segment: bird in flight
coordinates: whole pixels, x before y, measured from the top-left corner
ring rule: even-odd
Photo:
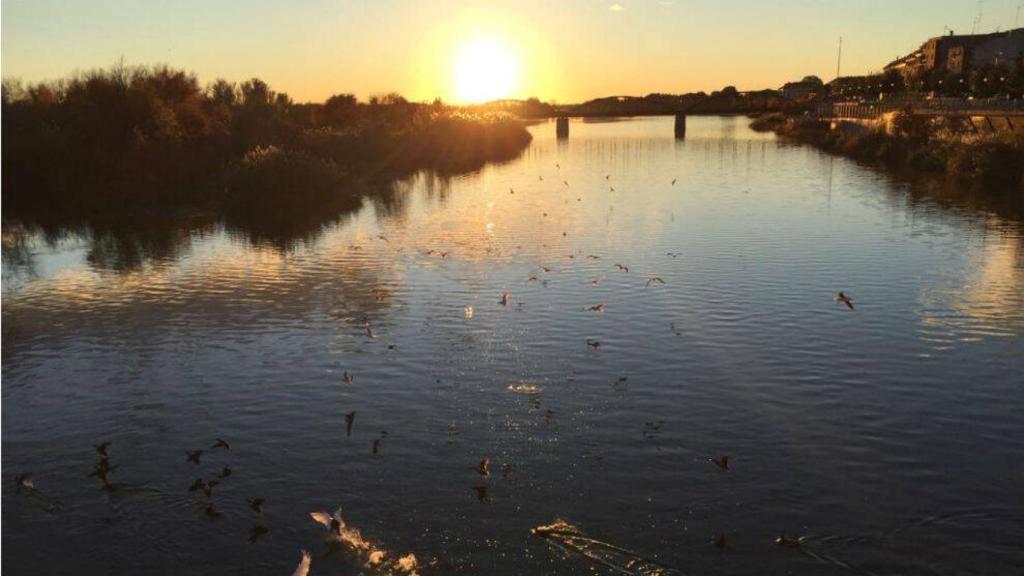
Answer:
[[[489,463],[490,461],[488,457],[484,457],[474,468],[481,476],[485,478],[489,477]]]
[[[779,535],[775,541],[778,545],[785,547],[792,548],[798,548],[804,543],[805,539],[804,537],[792,537],[784,535]]]
[[[628,273],[629,271],[628,267],[622,264],[618,263],[617,263],[613,266],[623,271]]]
[[[652,283],[656,283],[665,284],[665,282],[659,277],[649,277],[646,283],[646,286],[650,286]]]
[[[212,489],[219,483],[215,479],[205,483],[202,478],[197,478],[189,488],[190,492],[200,491],[209,498],[212,494]]]
[[[310,568],[311,558],[310,554],[305,550],[301,550],[302,557],[292,576],[307,576],[309,572]]]
[[[35,489],[34,484],[31,477],[33,475],[30,473],[26,473],[15,476],[15,480],[16,486],[17,491],[21,491],[22,489],[33,490]]]
[[[262,514],[263,508],[264,498],[248,498],[247,501],[251,509],[258,513],[258,514]]]
[[[842,303],[852,310],[855,309],[851,298],[843,293],[844,292],[839,292],[837,296],[834,297],[834,301]]]
[[[315,521],[321,524],[333,535],[340,535],[341,531],[345,524],[340,515],[341,507],[339,507],[331,514],[324,512],[311,512],[310,517]]]
[[[725,471],[729,471],[729,464],[730,456],[726,455],[719,458],[710,458],[708,459],[721,469]]]
[[[229,449],[230,451],[230,446],[227,441],[221,438],[217,438],[215,443],[212,447],[213,449],[220,448]]]

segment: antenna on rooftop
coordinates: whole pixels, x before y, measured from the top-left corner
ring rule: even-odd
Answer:
[[[976,33],[981,24],[983,15],[984,0],[978,0],[978,10],[972,26],[972,34]]]

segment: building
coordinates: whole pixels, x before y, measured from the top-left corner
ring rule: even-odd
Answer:
[[[807,76],[800,81],[794,82],[788,82],[779,89],[779,94],[784,98],[791,100],[798,100],[809,99],[819,95],[822,90],[823,84],[821,80],[814,76]]]
[[[1024,58],[1024,27],[1008,31],[985,34],[955,35],[951,30],[949,35],[931,38],[915,51],[890,63],[885,67],[886,71],[897,71],[906,79],[919,76],[923,73],[938,70],[956,74],[960,74],[980,65],[1002,65],[1011,64]]]

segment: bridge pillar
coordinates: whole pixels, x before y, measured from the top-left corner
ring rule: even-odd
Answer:
[[[558,117],[556,120],[556,132],[557,138],[563,139],[568,138],[569,134],[569,122],[568,117]]]
[[[677,139],[681,139],[685,137],[686,129],[686,114],[676,114],[675,117],[674,134]]]

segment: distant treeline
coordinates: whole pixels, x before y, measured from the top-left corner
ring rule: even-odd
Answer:
[[[201,208],[222,211],[237,218],[256,218],[283,211],[331,208],[331,204],[352,204],[356,182],[400,177],[425,168],[448,174],[474,170],[487,162],[513,159],[531,140],[522,122],[502,114],[469,114],[439,102],[417,105],[393,93],[361,102],[349,94],[334,95],[321,104],[295,104],[287,94],[273,91],[266,83],[256,78],[237,84],[220,79],[204,87],[193,74],[169,68],[116,66],[53,82],[24,86],[15,81],[4,80],[2,104],[2,179],[4,216],[36,218],[65,215],[165,212],[170,208]]]
[[[767,90],[751,92],[741,92],[731,85],[711,93],[700,92],[677,95],[655,93],[640,97],[609,97],[592,100],[568,108],[567,112],[573,115],[594,116],[617,116],[678,114],[745,114],[786,111],[797,109],[799,105],[782,97],[777,90]]]

